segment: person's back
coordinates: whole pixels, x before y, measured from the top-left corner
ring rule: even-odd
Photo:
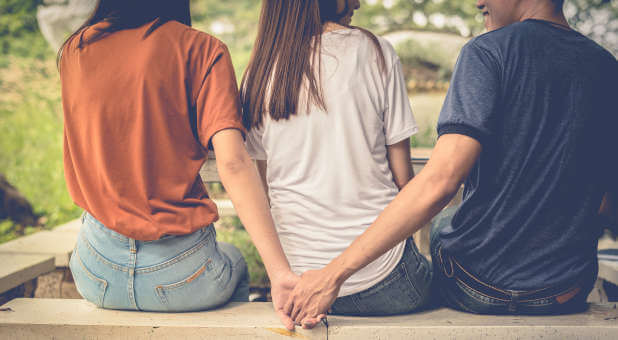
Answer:
[[[65,169],[69,190],[77,204],[94,215],[107,227],[135,239],[154,240],[166,235],[190,233],[214,221],[217,216],[216,206],[208,197],[198,172],[206,158],[206,147],[214,132],[225,126],[226,122],[217,121],[217,111],[228,112],[237,110],[236,102],[225,97],[215,98],[215,93],[206,96],[207,84],[216,84],[221,92],[237,93],[235,81],[213,74],[208,77],[208,83],[203,86],[204,77],[217,59],[223,58],[221,67],[230,68],[229,55],[225,46],[214,38],[175,21],[169,21],[143,38],[154,23],[110,33],[94,42],[78,48],[80,41],[88,42],[94,31],[108,24],[104,22],[85,29],[67,44],[62,57],[63,105],[65,109]]]
[[[418,129],[411,111],[400,61],[391,45],[386,41],[358,28],[348,27],[329,21],[318,26],[315,35],[308,37],[305,47],[312,54],[310,70],[305,75],[297,97],[278,90],[293,87],[284,81],[275,81],[279,67],[287,70],[297,68],[296,60],[284,58],[295,38],[279,39],[259,33],[257,46],[273,44],[274,56],[264,57],[266,53],[255,52],[242,85],[246,119],[252,123],[247,138],[247,147],[262,169],[269,192],[272,213],[282,245],[293,271],[299,274],[322,268],[344,251],[369,226],[409,179],[410,169],[409,139]],[[333,313],[369,315],[397,314],[414,310],[428,300],[428,288],[431,275],[427,262],[417,251],[411,239],[400,243],[347,280],[338,293],[340,298],[333,306]],[[281,31],[294,30],[297,35],[309,30],[288,14],[284,14]],[[318,16],[304,5],[280,1],[283,7],[300,8],[282,13],[296,13],[311,20]],[[288,102],[297,102],[295,109],[275,109],[270,101],[283,98]],[[265,7],[260,32],[269,32],[264,19],[283,16]],[[316,80],[322,102],[314,100],[311,82],[312,77]],[[254,98],[257,84],[263,89],[272,89],[266,96]],[[266,73],[260,63],[278,65]],[[327,11],[325,1],[320,3],[320,17]],[[262,112],[256,103],[267,102]],[[398,295],[402,297],[396,302],[386,303]],[[261,79],[272,79],[265,87]]]
[[[408,112],[402,114],[401,110],[408,107],[408,98],[399,98],[399,107],[384,110],[391,102],[385,89],[389,87],[388,81],[399,82],[398,74],[388,75],[379,68],[377,48],[363,32],[353,29],[340,29],[323,34],[320,54],[322,87],[327,112],[312,104],[307,111],[301,103],[299,113],[288,119],[276,121],[266,116],[263,126],[250,132],[248,139],[248,151],[258,160],[267,160],[267,177],[272,213],[286,254],[294,271],[298,273],[322,267],[347,248],[350,242],[366,229],[383,209],[399,192],[388,164],[387,146],[401,141],[417,131],[413,116]],[[348,295],[370,287],[381,280],[391,271],[401,257],[404,244],[402,243],[351,278],[343,286],[340,294]],[[398,59],[391,45],[380,38],[388,70],[392,70]]]
[[[475,39],[464,48],[461,59],[462,77],[474,77],[477,71],[475,62],[467,63],[468,57],[477,58],[496,75],[495,79],[486,79],[481,90],[494,101],[467,103],[468,99],[455,90],[447,100],[438,128],[441,132],[460,129],[454,122],[465,118],[454,105],[477,106],[479,113],[492,111],[492,116],[465,116],[466,120],[473,121],[475,133],[485,142],[479,161],[467,180],[463,204],[453,219],[451,227],[442,231],[441,238],[444,250],[455,257],[464,267],[484,280],[504,289],[529,290],[572,282],[585,278],[588,284],[596,275],[596,241],[600,232],[597,213],[608,182],[609,156],[613,147],[607,127],[616,122],[616,100],[611,91],[616,88],[616,60],[606,51],[579,33],[540,20],[526,20],[486,34]]]
[[[193,311],[213,308],[231,300],[248,301],[248,270],[241,253],[234,246],[217,241],[213,223],[218,217],[216,206],[209,198],[199,173],[210,148],[217,156],[218,173],[246,229],[253,238],[271,279],[273,302],[279,310],[282,293],[295,279],[279,243],[258,174],[245,149],[236,80],[230,56],[224,44],[209,35],[192,29],[188,0],[146,0],[122,1],[99,0],[93,13],[83,26],[67,39],[59,55],[64,115],[64,161],[67,184],[74,202],[84,209],[80,234],[70,260],[70,267],[78,290],[85,299],[102,308],[156,311]],[[289,316],[279,315],[287,328],[294,328]]]

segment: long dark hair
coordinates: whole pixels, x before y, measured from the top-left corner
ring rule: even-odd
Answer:
[[[97,29],[96,33],[87,41],[83,41],[81,35],[78,48],[82,48],[86,43],[94,41],[101,38],[105,35],[116,31],[138,27],[154,20],[153,24],[144,35],[145,38],[156,29],[168,21],[174,20],[191,27],[190,6],[190,0],[98,0],[92,13],[88,19],[73,33],[68,37],[60,48],[57,54],[57,64],[59,64],[63,50],[66,44],[80,33],[85,28],[104,21],[110,24]]]
[[[300,92],[304,81],[308,87],[308,104],[312,103],[321,109],[326,110],[323,94],[316,74],[320,72],[319,52],[324,23],[329,22],[338,22],[349,13],[349,4],[346,0],[346,8],[342,11],[337,11],[337,2],[333,0],[263,0],[258,32],[251,59],[241,81],[241,100],[243,108],[243,120],[246,128],[259,127],[263,120],[263,116],[267,111],[274,120],[287,119],[292,115],[297,113]],[[372,40],[379,54],[379,62],[381,69],[385,69],[385,60],[379,41],[371,32],[358,27],[348,26],[362,31]]]

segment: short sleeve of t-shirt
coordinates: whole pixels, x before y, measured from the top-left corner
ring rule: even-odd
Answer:
[[[230,55],[226,46],[220,43],[214,50],[207,59],[210,66],[206,68],[206,71],[201,85],[197,94],[196,102],[198,133],[201,144],[205,147],[211,148],[210,142],[212,137],[221,130],[233,128],[245,132],[240,115],[240,108],[238,88],[234,71]]]
[[[500,79],[500,69],[496,60],[487,50],[478,46],[474,40],[464,46],[459,56],[445,101],[438,122],[438,136],[451,133],[464,135],[474,138],[482,144],[486,139],[494,134],[494,125],[496,107],[499,100]]]
[[[386,83],[386,107],[384,115],[384,126],[387,145],[393,145],[413,135],[419,131],[411,109],[406,84],[404,79],[400,60],[396,57],[394,61]]]
[[[250,156],[255,160],[266,160],[267,156],[262,142],[263,131],[265,122],[259,127],[254,127],[249,130],[247,134],[246,143],[246,148]]]

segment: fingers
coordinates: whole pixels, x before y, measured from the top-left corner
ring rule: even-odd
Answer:
[[[293,331],[295,327],[295,324],[293,320],[286,314],[281,310],[278,310],[277,313],[281,321],[286,328],[287,329],[291,331]]]
[[[320,321],[326,317],[326,315],[322,314],[321,314],[314,318],[308,317],[307,317],[301,322],[304,329],[311,329],[313,328],[320,323]]]

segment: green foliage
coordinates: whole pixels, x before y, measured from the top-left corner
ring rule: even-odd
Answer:
[[[234,228],[217,228],[217,241],[229,243],[235,246],[239,249],[246,261],[249,269],[250,279],[250,284],[253,286],[258,286],[262,287],[270,285],[262,260],[257,250],[253,244],[248,233],[244,229]]]
[[[12,49],[13,44],[21,45],[20,47],[28,46],[21,44],[21,39],[31,40],[31,34],[39,31],[36,19],[36,10],[38,5],[42,3],[42,0],[2,0],[0,3],[0,29],[0,50],[1,54],[8,54]]]

